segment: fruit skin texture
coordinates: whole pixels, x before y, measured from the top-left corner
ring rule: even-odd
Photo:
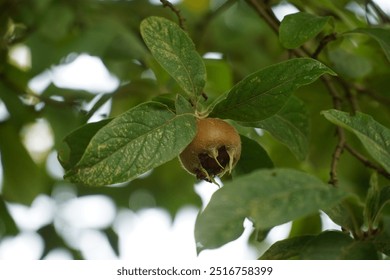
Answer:
[[[179,156],[181,162],[184,168],[190,173],[201,179],[211,182],[215,182],[213,178],[216,176],[223,176],[226,172],[230,172],[238,161],[241,154],[241,139],[235,128],[223,120],[214,118],[206,118],[202,119],[197,119],[197,134],[193,140]]]

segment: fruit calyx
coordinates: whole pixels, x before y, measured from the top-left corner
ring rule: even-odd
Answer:
[[[230,173],[238,161],[241,154],[241,142],[240,137],[235,128],[223,120],[214,118],[201,118],[197,120],[197,134],[193,140],[179,156],[181,163],[186,170],[197,177],[197,179],[204,180],[215,183],[214,177],[217,176],[222,177],[225,173]]]

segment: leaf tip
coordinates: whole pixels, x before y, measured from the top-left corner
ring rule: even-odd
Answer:
[[[197,242],[196,245],[196,249],[197,255],[198,257],[200,253],[205,249],[204,245],[200,242]]]

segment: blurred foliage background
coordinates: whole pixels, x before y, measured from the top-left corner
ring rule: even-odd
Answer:
[[[162,16],[177,22],[177,15],[157,1],[135,0],[130,1],[54,0],[0,0],[0,105],[2,112],[0,119],[1,186],[0,197],[0,238],[17,235],[20,230],[9,211],[9,205],[20,204],[30,206],[38,196],[45,195],[57,203],[65,203],[69,198],[103,195],[109,198],[117,209],[130,209],[134,211],[151,207],[165,208],[173,218],[183,206],[192,205],[200,208],[202,202],[194,189],[195,179],[182,170],[178,161],[174,160],[129,183],[101,188],[88,188],[73,185],[62,180],[61,171],[55,156],[66,149],[62,139],[77,127],[91,120],[92,116],[100,118],[117,116],[135,105],[157,97],[163,98],[180,90],[176,83],[154,60],[146,48],[139,34],[140,21],[151,15]],[[276,35],[246,1],[218,0],[183,1],[176,4],[185,20],[185,25],[199,52],[204,57],[208,75],[206,90],[210,103],[248,74],[291,57],[291,53],[282,48]],[[378,43],[367,36],[352,34],[330,42],[319,55],[319,59],[334,70],[345,80],[355,85],[354,93],[361,109],[389,127],[390,73],[389,64]],[[308,171],[328,181],[331,156],[337,140],[334,136],[334,127],[318,113],[322,110],[332,108],[332,101],[321,81],[300,89],[296,95],[306,102],[311,121],[310,155],[304,162],[297,161],[287,148],[265,133],[260,140],[277,167],[291,167]],[[322,16],[330,15],[334,17],[330,27],[339,32],[372,25],[389,23],[389,17],[372,1],[327,0],[262,1],[280,13],[287,7]],[[31,83],[39,77],[52,75],[56,66],[72,64],[82,53],[99,58],[118,81],[118,85],[113,91],[62,88],[53,80],[40,91],[33,89]],[[346,153],[339,162],[339,180],[363,198],[367,191],[370,172],[359,162]],[[48,219],[37,231],[44,241],[44,250],[41,259],[54,248],[66,248],[75,259],[84,258],[78,248],[67,242],[65,226]],[[35,150],[27,144],[30,128],[43,123],[48,129],[49,144],[45,149]],[[100,229],[107,237],[114,250],[118,255],[118,235],[110,223]],[[324,34],[307,43],[306,47],[314,52]],[[105,103],[110,105],[109,115],[95,114]],[[26,54],[25,63],[20,63],[16,58],[20,49]],[[351,144],[361,148],[359,143],[351,137]],[[318,224],[318,219],[311,217],[313,224]]]

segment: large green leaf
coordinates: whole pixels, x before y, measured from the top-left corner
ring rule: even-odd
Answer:
[[[358,241],[354,241],[348,234],[338,231],[326,231],[316,236],[308,235],[295,237],[279,241],[274,244],[262,255],[260,259],[266,260],[308,259],[306,260],[332,260],[351,259],[355,260],[364,259],[378,259],[374,244],[370,242]]]
[[[351,260],[374,259],[378,259],[378,255],[375,248],[374,244],[370,242],[360,241],[354,241],[348,234],[338,231],[326,231],[307,242],[301,252],[301,258],[308,260]]]
[[[262,121],[250,123],[239,123],[245,126],[257,127],[265,129],[279,141],[287,146],[291,151],[299,160],[303,160],[307,155],[309,144],[309,116],[304,102],[297,98],[292,96],[281,110],[274,115]]]
[[[379,215],[385,206],[389,203],[390,203],[390,186],[386,186],[381,189],[379,197],[381,199],[379,199],[377,215]]]
[[[195,47],[192,41],[184,31],[176,24],[169,20],[159,17],[150,17],[142,21],[141,26],[141,34],[146,44],[154,57],[161,65],[177,82],[188,95],[196,100],[201,95],[206,82],[206,69],[202,59],[196,51]]]
[[[310,39],[314,37],[320,33],[331,18],[332,17],[322,17],[302,12],[296,13],[285,16],[281,23],[279,31],[279,39],[283,47],[289,49],[293,49],[298,47]]]
[[[335,73],[321,62],[308,58],[297,58],[270,66],[252,74],[245,78],[237,84],[227,93],[226,98],[216,104],[211,114],[211,116],[243,122],[257,122],[272,117],[283,108],[293,92],[300,87],[314,82],[317,78],[326,73],[333,74]]]
[[[65,169],[69,169],[76,165],[80,160],[83,156],[84,152],[92,138],[102,127],[109,123],[113,119],[105,119],[98,122],[90,123],[86,124],[67,135],[64,141],[69,147],[69,151],[60,150],[58,158],[60,162]]]
[[[233,177],[244,175],[252,172],[259,169],[269,168],[273,168],[274,164],[267,153],[261,145],[256,141],[240,134],[242,148],[240,160],[237,163],[233,170]]]
[[[374,28],[361,28],[350,31],[353,33],[359,33],[368,35],[374,39],[379,43],[383,50],[388,60],[390,61],[390,30],[388,29],[381,28],[377,27],[372,27]]]
[[[195,117],[191,114],[176,115],[163,104],[155,102],[148,102],[133,108],[111,121],[94,134],[86,148],[79,162],[66,172],[65,177],[71,181],[93,186],[103,185],[117,183],[127,181],[135,177],[176,157],[192,140],[196,132],[196,126]],[[77,143],[74,143],[69,146],[74,148]]]
[[[175,110],[176,114],[194,113],[194,109],[190,102],[183,97],[183,96],[179,94],[176,96],[175,105]]]
[[[354,133],[360,140],[372,157],[376,160],[390,173],[390,129],[377,122],[369,115],[363,113],[357,112],[354,117],[347,113],[333,109],[327,111],[321,112],[329,121]]]
[[[262,260],[295,260],[300,259],[300,254],[304,246],[316,236],[310,235],[306,235],[300,236],[290,238],[276,242],[258,259]]]
[[[370,181],[370,187],[368,190],[366,197],[366,201],[364,211],[364,217],[367,225],[371,228],[376,228],[378,225],[378,219],[382,210],[390,201],[390,185],[382,188],[379,186],[376,173],[374,173]]]
[[[379,204],[380,200],[380,192],[381,190],[379,186],[377,173],[373,173],[370,180],[370,187],[367,192],[364,210],[364,216],[366,225],[371,229],[375,224],[376,217],[378,216],[380,209],[381,208]]]
[[[375,237],[374,242],[378,250],[389,256],[390,256],[390,217],[388,216],[384,216],[383,219],[383,227],[379,232],[377,236]]]
[[[341,227],[347,230],[354,232],[359,232],[364,223],[363,216],[362,217],[363,209],[363,202],[362,204],[356,195],[349,197],[338,203],[334,206],[326,209],[323,209],[324,211],[334,223],[338,224]]]
[[[289,235],[290,239],[292,237],[306,235],[314,235],[320,233],[322,230],[322,222],[321,218],[320,213],[315,213],[295,220],[293,221]]]
[[[195,230],[195,235],[198,251],[206,249],[219,247],[239,237],[243,230],[243,222],[246,217],[253,221],[254,225],[257,230],[267,229],[304,216],[314,213],[320,209],[330,207],[346,196],[341,190],[332,188],[315,177],[299,171],[287,169],[274,169],[272,170],[261,170],[239,177],[215,192],[206,208],[201,212],[196,221]]]

